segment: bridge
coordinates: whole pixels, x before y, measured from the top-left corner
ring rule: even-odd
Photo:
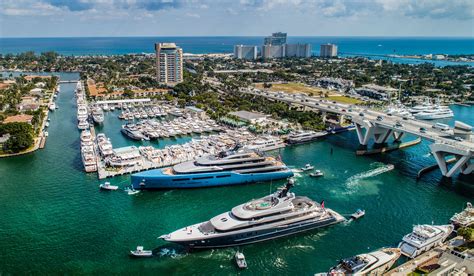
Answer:
[[[265,97],[271,100],[285,102],[293,106],[301,107],[305,110],[316,110],[321,112],[324,118],[327,113],[337,114],[342,119],[345,117],[349,119],[354,123],[356,130],[358,139],[360,144],[366,146],[373,140],[377,144],[383,144],[392,136],[396,142],[400,140],[406,132],[433,142],[430,146],[431,151],[437,162],[443,176],[451,177],[459,171],[463,174],[471,174],[474,170],[474,163],[470,163],[474,157],[474,142],[472,136],[472,131],[466,132],[465,137],[462,141],[455,140],[454,129],[444,131],[433,127],[434,125],[428,122],[414,119],[409,119],[394,115],[390,116],[383,112],[322,99],[313,98],[302,94],[290,94],[282,92],[260,91],[262,90],[251,88],[242,88],[239,92]],[[455,161],[452,167],[448,169],[446,158],[448,156],[454,156]]]

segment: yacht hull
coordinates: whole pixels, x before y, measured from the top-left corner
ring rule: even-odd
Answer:
[[[181,241],[165,240],[176,243],[191,249],[204,249],[219,248],[243,245],[266,241],[299,233],[333,225],[343,221],[343,218],[336,217],[332,217],[325,220],[312,219],[291,224],[279,226],[280,227],[257,230],[248,229],[248,232],[231,234],[223,236],[213,237],[201,240],[185,241]]]
[[[257,182],[263,182],[284,179],[293,176],[293,172],[286,170],[270,172],[253,173],[243,174],[230,171],[226,172],[198,173],[194,174],[172,175],[163,174],[163,169],[157,169],[133,174],[131,178],[132,186],[136,189],[163,189],[186,188],[194,188],[218,186],[236,185]]]

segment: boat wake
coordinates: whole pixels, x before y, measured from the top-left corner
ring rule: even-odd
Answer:
[[[387,164],[368,171],[357,174],[350,177],[346,180],[346,184],[347,186],[351,186],[358,185],[359,184],[361,180],[379,175],[392,170],[394,169],[394,165],[390,164]]]
[[[181,253],[172,248],[161,248],[158,253],[159,256],[162,257],[167,257],[176,258],[184,256],[185,255]]]

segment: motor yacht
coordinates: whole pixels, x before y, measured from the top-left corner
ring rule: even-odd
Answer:
[[[48,107],[50,111],[54,111],[56,108],[56,104],[53,102],[51,102]]]
[[[216,216],[207,221],[188,226],[160,237],[166,241],[180,244],[188,248],[217,248],[249,244],[274,239],[339,223],[345,220],[340,214],[324,206],[324,201],[320,204],[304,196],[297,196],[290,191],[294,183],[294,179],[289,179],[285,187],[270,195],[236,206],[230,211]]]
[[[452,110],[448,108],[444,109],[434,108],[434,109],[422,111],[415,114],[414,115],[415,118],[421,120],[432,120],[448,118],[454,117],[454,114]]]
[[[261,138],[254,141],[250,144],[243,147],[243,149],[249,150],[253,150],[263,152],[284,148],[286,146],[285,144],[280,138],[271,136],[267,136]]]
[[[300,144],[309,142],[314,141],[325,136],[329,134],[327,131],[322,131],[318,132],[312,131],[301,131],[299,132],[295,132],[288,135],[287,139],[287,143],[290,144]]]
[[[89,125],[87,121],[85,120],[80,120],[78,124],[78,129],[83,130],[88,129],[89,127]]]
[[[104,158],[113,154],[113,149],[112,144],[108,138],[103,133],[99,133],[97,136],[97,143],[100,153]]]
[[[192,188],[214,186],[222,186],[285,179],[293,175],[292,171],[282,162],[272,157],[264,157],[254,152],[234,152],[222,152],[216,155],[207,155],[192,161],[186,161],[170,167],[141,172],[132,175],[131,181],[134,189],[149,189]],[[207,150],[203,147],[202,150]]]
[[[92,117],[93,121],[97,124],[102,124],[104,120],[104,114],[103,110],[99,107],[95,107],[92,111]]]
[[[413,232],[408,234],[404,236],[402,240],[398,246],[401,250],[402,254],[410,258],[414,258],[423,253],[433,248],[442,244],[451,233],[455,227],[452,225],[418,225],[413,227]]]
[[[393,265],[400,256],[400,249],[396,248],[385,248],[372,252],[358,255],[348,258],[343,259],[334,267],[332,267],[328,273],[315,274],[319,276],[340,275],[382,275],[393,266]]]
[[[457,213],[451,217],[450,222],[456,227],[467,227],[474,224],[474,209],[473,205],[469,202],[468,202],[466,207],[462,212],[458,213]]]
[[[149,137],[148,137],[141,132],[135,125],[129,124],[128,125],[122,126],[121,132],[128,137],[134,140],[140,140],[138,141],[145,140],[149,140]]]

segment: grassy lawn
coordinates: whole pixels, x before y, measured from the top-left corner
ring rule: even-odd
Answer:
[[[319,92],[325,93],[326,92],[330,92],[327,90],[322,88],[310,87],[300,83],[286,83],[282,84],[272,84],[272,86],[269,90],[276,91],[281,91],[289,93],[313,93],[313,96],[319,96]],[[263,84],[261,83],[257,83],[259,84],[255,84],[255,87],[259,89],[263,89]]]
[[[363,102],[360,100],[344,96],[329,96],[328,98],[324,98],[331,101],[335,101],[340,103],[351,104],[358,104]]]

